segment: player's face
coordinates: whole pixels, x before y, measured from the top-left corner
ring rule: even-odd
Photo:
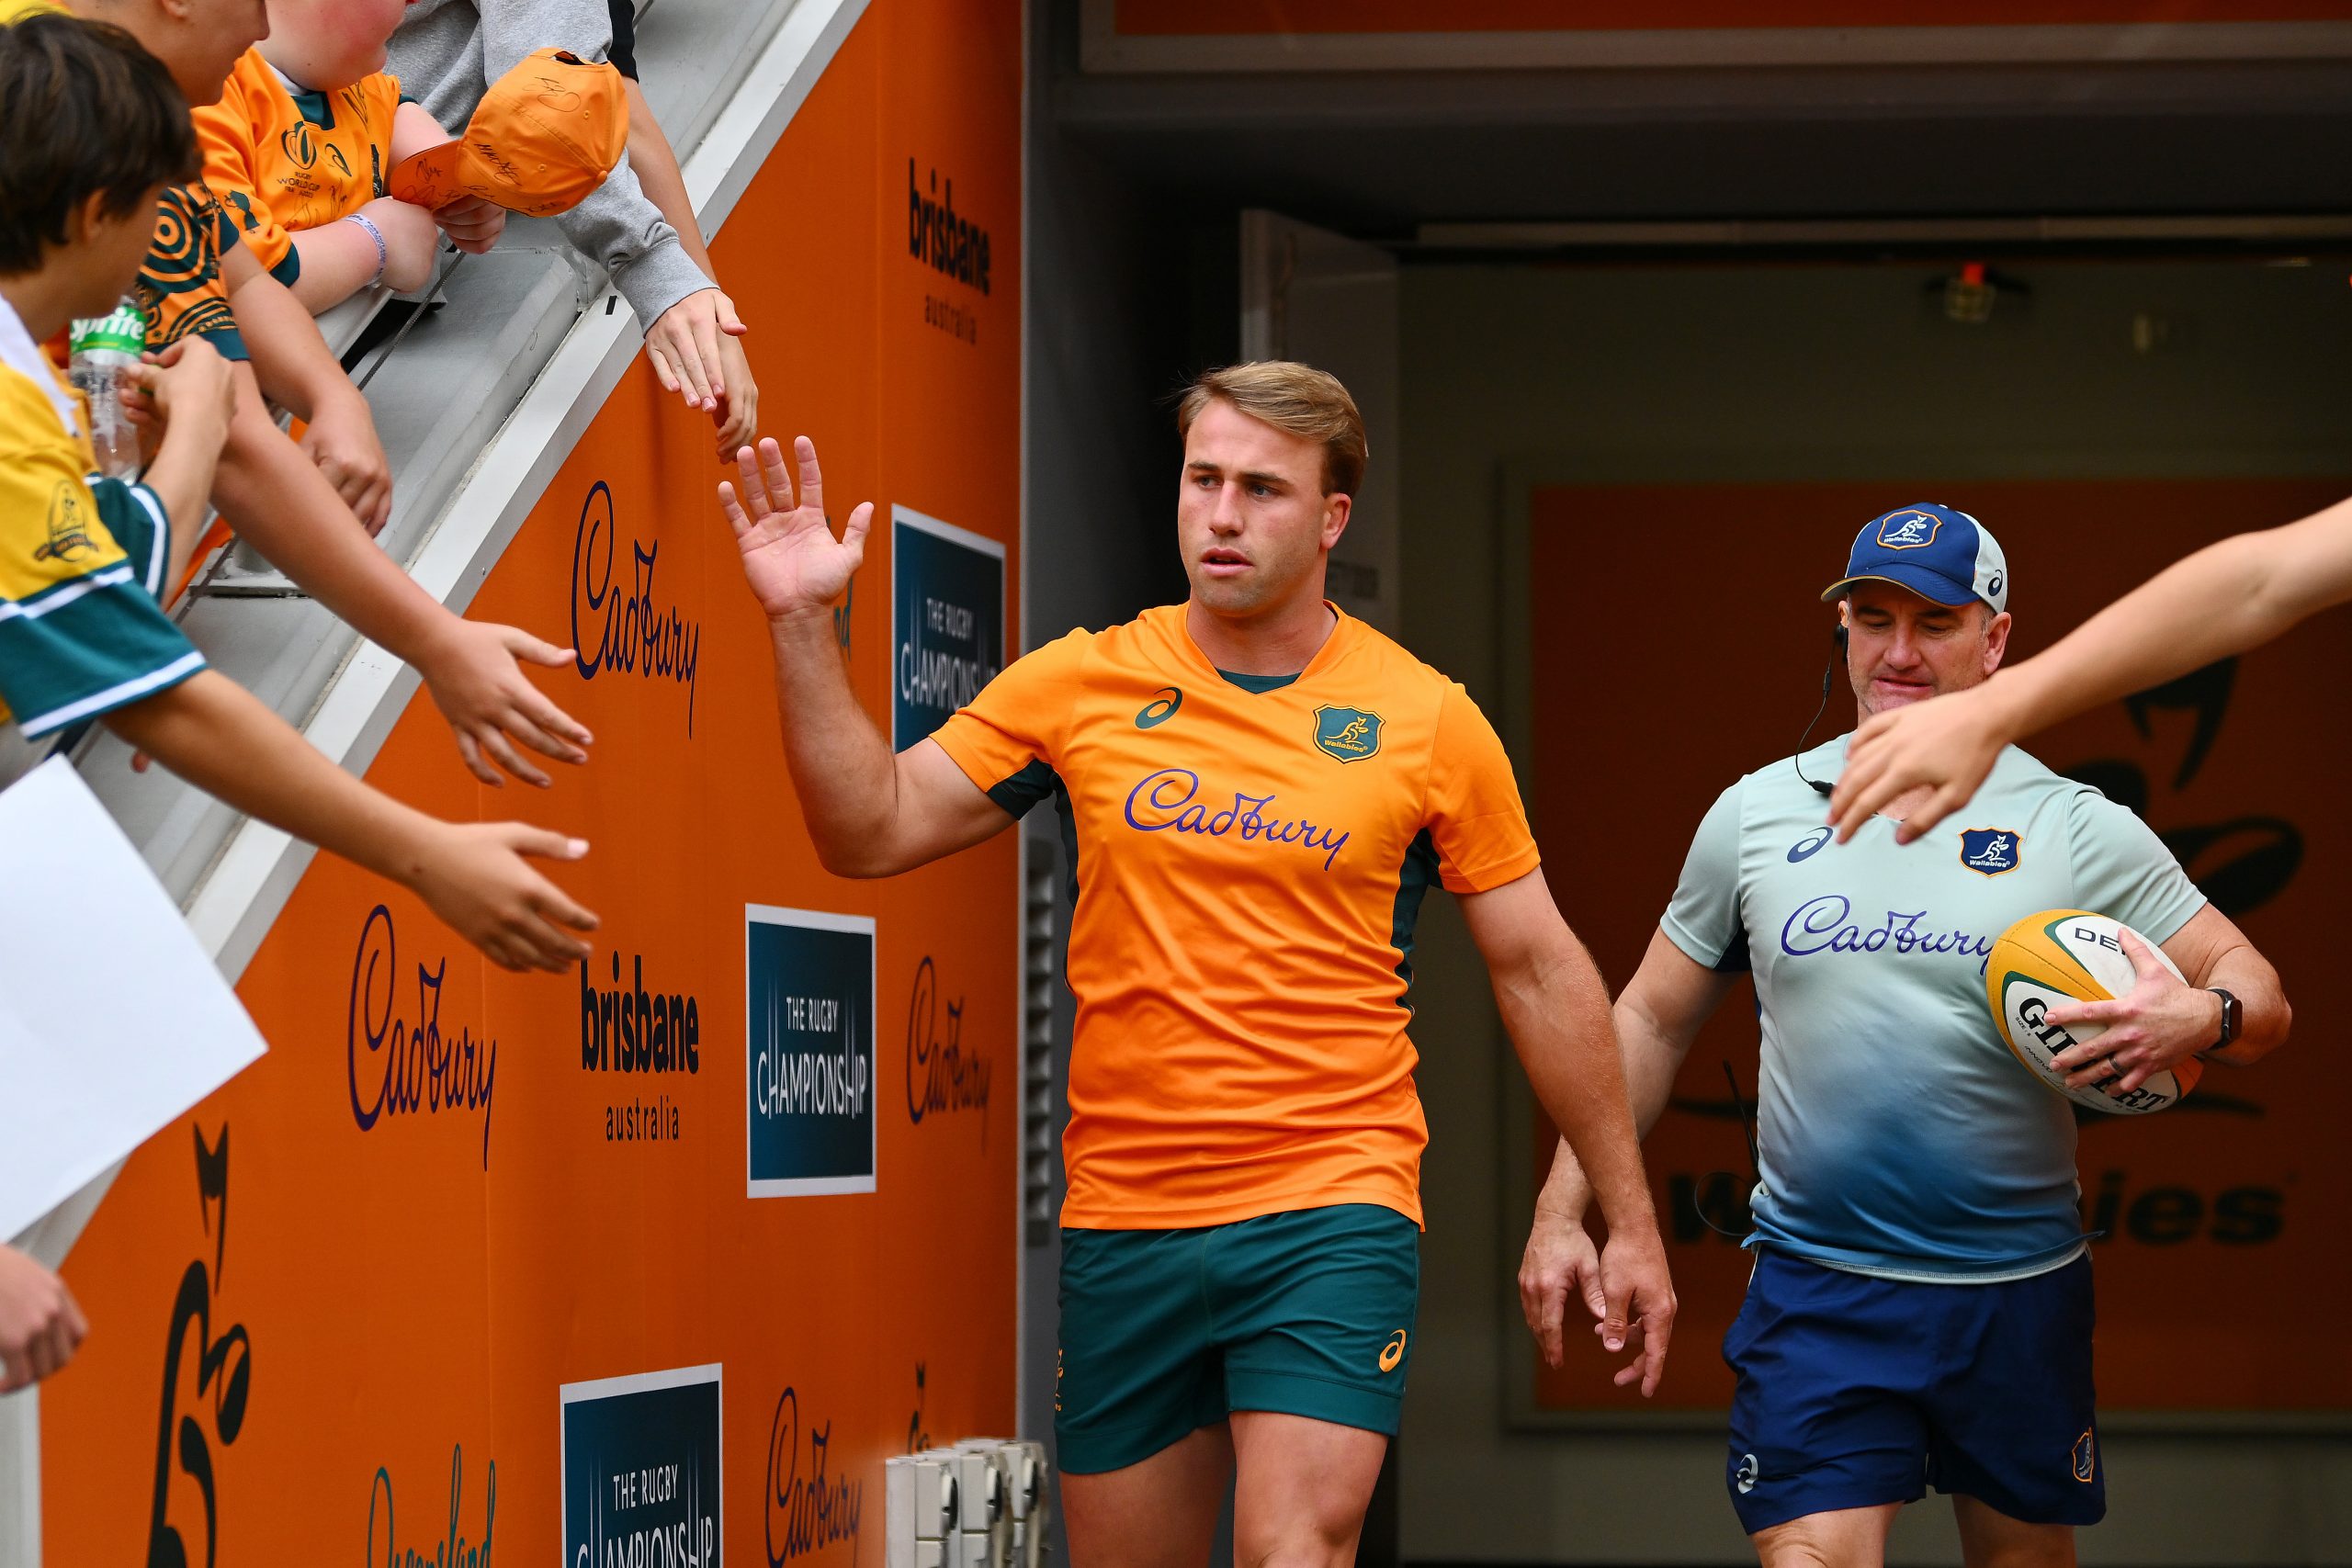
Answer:
[[[1844,603],[1849,678],[1862,713],[1869,716],[1981,683],[1999,667],[2011,619],[2006,612],[1990,615],[1979,602],[1952,608],[1889,583],[1866,582],[1856,585]]]
[[[1217,615],[1246,617],[1265,614],[1322,592],[1325,556],[1344,531],[1351,498],[1323,493],[1324,450],[1318,443],[1277,429],[1215,400],[1199,414],[1187,434],[1179,502],[1180,543],[1193,600]]]

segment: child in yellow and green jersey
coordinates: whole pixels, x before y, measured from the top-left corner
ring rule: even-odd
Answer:
[[[430,277],[437,235],[433,214],[389,195],[388,174],[400,158],[449,138],[422,107],[403,97],[397,79],[384,71],[385,44],[404,11],[403,0],[269,0],[269,35],[239,60],[218,103],[197,108],[194,118],[204,158],[204,182],[253,255],[314,315],[378,281],[402,292],[423,287]]]
[[[138,275],[164,189],[193,177],[198,160],[185,98],[165,68],[122,28],[45,14],[0,27],[0,718],[34,740],[97,719],[183,779],[243,812],[405,885],[503,966],[564,971],[589,953],[574,933],[596,922],[524,858],[579,859],[585,843],[516,823],[446,823],[390,799],[325,758],[284,719],[208,663],[157,603],[172,530],[196,525],[234,414],[234,372],[208,342],[181,339],[129,373],[137,389],[127,400],[161,433],[141,486],[94,478],[79,406],[36,345],[73,319],[104,312]]]

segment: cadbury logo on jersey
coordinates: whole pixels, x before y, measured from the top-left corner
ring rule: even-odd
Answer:
[[[1201,780],[1197,772],[1168,767],[1147,775],[1131,789],[1125,803],[1125,818],[1130,827],[1141,832],[1174,831],[1215,838],[1236,836],[1246,842],[1261,841],[1268,845],[1295,844],[1306,850],[1325,852],[1324,869],[1329,871],[1351,833],[1316,825],[1305,818],[1288,818],[1268,814],[1275,795],[1251,796],[1236,790],[1230,807],[1200,802]]]
[[[1853,900],[1840,894],[1826,894],[1805,901],[1788,917],[1779,936],[1781,952],[1791,957],[1804,957],[1818,953],[1876,953],[1886,951],[1904,957],[1950,954],[1977,959],[1979,972],[1991,951],[1991,940],[1960,930],[1941,927],[1929,912],[1886,910],[1882,923],[1869,927],[1853,918]]]
[[[1965,829],[1962,835],[1960,860],[1964,866],[1989,877],[2001,875],[2017,869],[2020,862],[2022,836],[2010,829],[1996,828]]]

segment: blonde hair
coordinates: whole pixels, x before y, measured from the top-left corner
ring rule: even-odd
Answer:
[[[1363,423],[1353,398],[1334,376],[1303,364],[1286,361],[1260,361],[1211,369],[1195,378],[1181,397],[1176,422],[1181,438],[1213,400],[1222,400],[1247,416],[1293,434],[1320,443],[1325,449],[1323,492],[1354,494],[1361,484],[1368,455]]]

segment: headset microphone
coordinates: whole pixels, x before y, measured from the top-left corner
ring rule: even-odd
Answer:
[[[1801,780],[1820,795],[1826,797],[1834,794],[1835,781],[1815,781],[1806,776],[1802,769],[1801,758],[1812,730],[1823,716],[1832,691],[1836,671],[1845,660],[1849,638],[1848,628],[1841,623],[1832,632],[1833,652],[1822,673],[1820,704],[1803,731],[1792,759],[1792,764]]]

